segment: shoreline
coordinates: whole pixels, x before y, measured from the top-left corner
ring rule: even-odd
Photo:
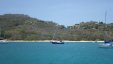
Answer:
[[[3,42],[50,42],[54,40],[30,40],[32,41],[25,40],[5,40]],[[103,41],[75,41],[63,40],[63,42],[105,42]],[[3,41],[0,41],[1,42]]]

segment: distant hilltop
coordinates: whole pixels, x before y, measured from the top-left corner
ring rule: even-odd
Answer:
[[[107,24],[103,22],[94,21],[84,22],[79,23],[81,24],[76,24],[72,26],[65,27],[64,25],[60,25],[52,21],[46,21],[35,18],[33,18],[27,15],[21,14],[3,14],[5,15],[0,15],[0,39],[17,40],[51,40],[54,34],[55,34],[54,39],[67,40],[73,40],[77,41],[84,40],[88,41],[91,40],[89,41],[100,40],[100,41],[105,39],[103,38],[106,37],[109,39],[113,39],[113,23],[111,23]],[[106,35],[105,36],[105,31],[108,34]]]

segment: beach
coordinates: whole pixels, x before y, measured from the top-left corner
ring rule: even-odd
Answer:
[[[32,41],[24,40],[6,40],[3,42],[50,42],[54,40],[30,40]],[[64,42],[105,42],[103,41],[73,41],[65,40],[61,40]]]

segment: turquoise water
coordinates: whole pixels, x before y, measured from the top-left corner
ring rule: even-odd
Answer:
[[[33,42],[26,43],[24,42],[21,43],[17,42],[17,43],[1,44],[0,45],[0,64],[113,64],[113,48],[99,48],[98,44],[96,43],[70,43],[60,44],[62,45],[58,44],[53,44],[45,42],[46,43],[42,42],[39,43]]]

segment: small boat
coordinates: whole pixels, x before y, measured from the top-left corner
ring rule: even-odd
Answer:
[[[104,43],[99,45],[101,46],[99,47],[112,47],[113,46],[112,41],[104,41]]]
[[[6,39],[5,39],[2,37],[0,37],[0,44],[5,44],[6,43]]]
[[[0,44],[7,44],[7,41],[5,40],[0,40]]]
[[[51,41],[52,44],[64,44],[64,42],[56,40]]]
[[[50,43],[55,44],[64,44],[64,43],[61,38],[55,37],[56,35],[56,33],[58,29],[56,27],[57,30],[53,33],[52,40],[51,39]],[[58,35],[57,34],[57,36],[58,36]]]
[[[112,47],[113,46],[112,41],[113,43],[113,40],[109,40],[107,37],[107,32],[108,31],[104,30],[105,36],[104,35],[104,40],[105,40],[103,44],[100,44],[100,47]],[[105,28],[107,28],[106,22],[107,10],[105,13]]]

